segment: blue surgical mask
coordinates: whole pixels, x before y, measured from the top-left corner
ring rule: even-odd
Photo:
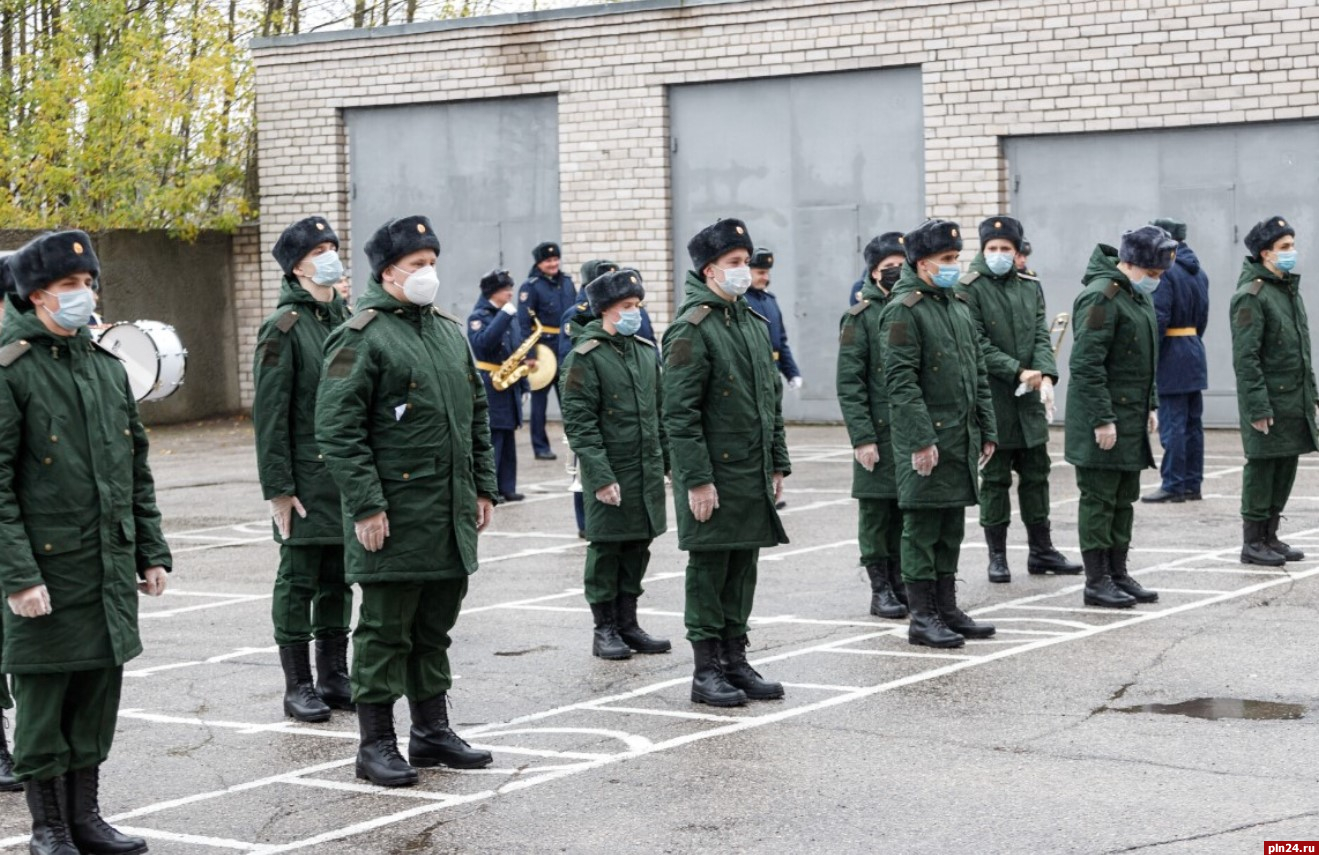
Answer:
[[[344,268],[337,251],[331,250],[314,257],[311,261],[316,269],[310,278],[316,285],[327,286],[340,280],[344,272]]]
[[[1276,254],[1276,266],[1281,270],[1285,272],[1289,272],[1293,270],[1297,262],[1298,254],[1296,250],[1290,250],[1288,251],[1278,251]]]
[[[997,276],[1001,276],[1013,268],[1015,263],[1015,256],[1011,253],[989,253],[984,256],[986,264],[992,273]]]
[[[42,293],[57,300],[59,305],[58,310],[50,313],[56,324],[68,331],[74,331],[90,323],[95,306],[95,298],[93,293],[88,287],[74,291],[64,292],[57,295],[43,289]]]
[[[640,308],[620,310],[619,315],[619,319],[614,324],[616,332],[625,336],[631,336],[636,334],[640,330],[642,323],[642,317]]]
[[[1132,281],[1132,286],[1137,292],[1147,296],[1152,295],[1158,288],[1161,280],[1158,278],[1146,276],[1140,279]]]
[[[938,273],[933,276],[933,282],[936,286],[946,289],[951,288],[956,285],[961,275],[961,270],[960,265],[956,264],[950,265],[939,265]]]

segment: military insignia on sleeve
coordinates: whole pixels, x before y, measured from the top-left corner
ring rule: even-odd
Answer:
[[[1086,318],[1086,328],[1092,330],[1099,330],[1104,328],[1106,319],[1106,311],[1104,306],[1100,304],[1090,306]]]
[[[345,347],[337,351],[330,363],[327,370],[327,377],[332,378],[344,378],[350,375],[356,359],[356,349]]]
[[[910,343],[907,323],[903,321],[896,321],[891,323],[889,329],[888,342],[890,346],[904,346]]]
[[[264,342],[261,347],[261,364],[266,367],[277,365],[280,360],[280,348],[281,339],[277,337],[271,337]]]
[[[855,337],[855,324],[848,324],[842,327],[840,334],[840,345],[847,346],[853,344]]]
[[[692,343],[686,339],[677,339],[664,350],[666,365],[670,367],[680,367],[689,364],[692,360]]]
[[[1244,327],[1250,326],[1253,322],[1253,312],[1251,307],[1243,305],[1238,309],[1235,320],[1237,326]]]
[[[474,331],[480,330],[483,325],[481,320],[477,319],[470,322],[470,328]]]
[[[526,302],[529,297],[529,292],[524,290],[521,293],[519,298],[521,302]]]

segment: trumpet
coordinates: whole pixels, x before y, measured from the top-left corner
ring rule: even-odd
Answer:
[[[574,493],[579,493],[583,492],[583,487],[580,475],[578,455],[573,453],[569,461],[565,466],[566,472],[571,478],[571,482],[567,491]]]
[[[511,355],[500,364],[499,368],[490,375],[491,383],[495,390],[504,391],[513,386],[530,373],[530,368],[523,363],[528,354],[534,349],[543,333],[543,326],[538,319],[532,318],[535,328],[530,336],[515,349]]]
[[[1049,334],[1053,341],[1052,348],[1052,352],[1055,357],[1057,356],[1064,340],[1066,332],[1070,323],[1070,313],[1063,312],[1058,314],[1054,319],[1049,330]]]

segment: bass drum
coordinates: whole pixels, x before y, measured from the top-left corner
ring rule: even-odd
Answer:
[[[139,320],[134,322],[122,322],[111,325],[101,333],[98,339],[99,344],[119,357],[125,365],[133,394],[138,402],[163,400],[171,395],[183,384],[186,372],[187,352],[173,327],[156,321]]]

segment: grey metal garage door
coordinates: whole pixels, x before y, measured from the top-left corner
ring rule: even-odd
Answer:
[[[1023,221],[1035,251],[1031,262],[1043,279],[1051,313],[1069,311],[1091,250],[1099,241],[1116,246],[1123,231],[1162,215],[1188,222],[1188,245],[1196,252],[1210,280],[1211,310],[1205,341],[1209,356],[1209,390],[1204,404],[1207,424],[1237,425],[1228,310],[1246,250],[1240,241],[1254,222],[1278,213],[1296,223],[1302,255],[1319,231],[1319,121],[1134,132],[1006,139],[1004,148],[1009,163],[1013,210]],[[1065,345],[1060,362],[1064,373],[1069,345]]]
[[[519,285],[532,265],[531,248],[542,240],[560,240],[557,105],[554,96],[349,110],[346,114],[350,145],[351,211],[354,235],[351,271],[355,292],[365,288],[369,272],[363,249],[369,234],[391,217],[419,213],[431,217],[443,247],[438,266],[441,283],[437,304],[465,319],[479,296],[480,275],[496,266],[508,267]]]
[[[722,216],[745,219],[754,241],[775,251],[772,287],[785,314],[790,343],[807,383],[802,391],[785,393],[785,417],[798,420],[835,420],[840,418],[834,387],[838,322],[848,305],[849,288],[865,267],[859,251],[875,233],[912,227],[923,218],[924,167],[921,77],[918,69],[907,68],[672,87],[670,93],[675,274],[678,294],[689,263],[684,247],[692,234]]]

